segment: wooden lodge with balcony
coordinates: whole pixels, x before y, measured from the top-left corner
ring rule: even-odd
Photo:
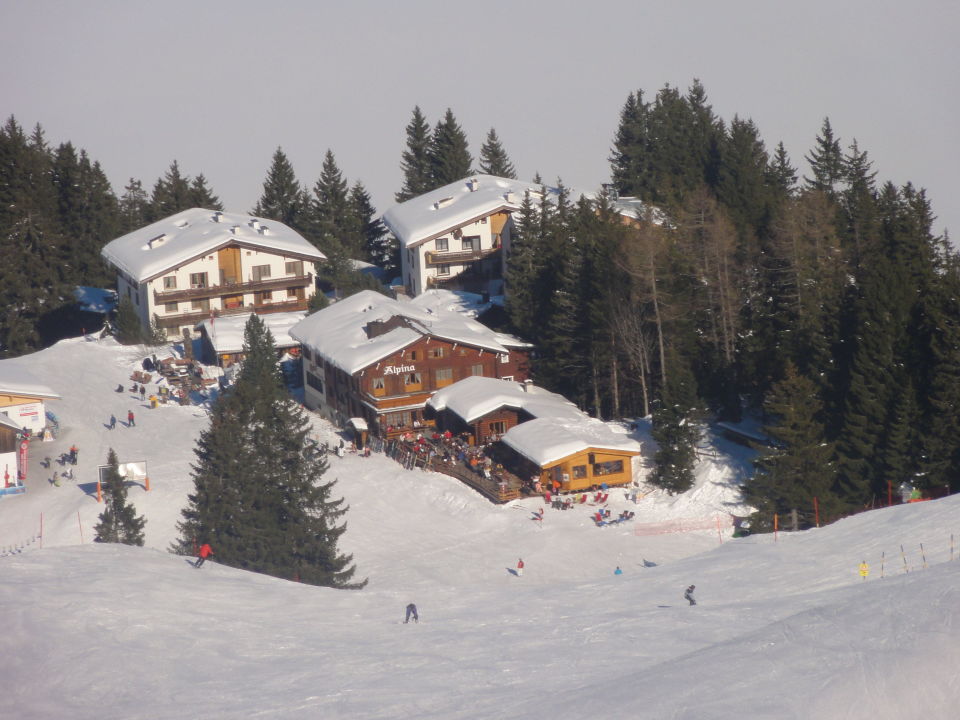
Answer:
[[[290,335],[301,343],[306,406],[343,427],[350,418],[364,418],[372,434],[385,438],[399,437],[434,425],[424,414],[425,404],[435,392],[467,377],[480,376],[491,378],[525,380],[528,374],[529,345],[507,335],[494,332],[461,312],[441,308],[445,303],[433,301],[453,294],[435,290],[412,300],[388,298],[374,291],[364,291],[338,302],[305,318],[290,330]]]
[[[192,330],[201,322],[211,317],[305,311],[315,288],[315,263],[325,261],[323,254],[296,232],[281,223],[252,217],[194,208],[149,225],[110,242],[102,251],[103,258],[118,272],[118,297],[130,299],[144,327],[155,326],[172,339]]]

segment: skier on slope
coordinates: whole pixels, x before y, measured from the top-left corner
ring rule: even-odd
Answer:
[[[199,555],[194,565],[196,568],[200,568],[204,563],[207,557],[213,554],[212,548],[208,543],[204,543],[201,547],[199,551]]]
[[[520,557],[517,564],[517,568],[516,572],[517,576],[523,576],[524,562]]]
[[[419,623],[418,612],[415,603],[409,603],[406,607],[406,615],[404,623],[405,624],[409,623],[411,616],[415,623]]]
[[[691,585],[684,591],[684,598],[688,600],[690,606],[696,605],[696,601],[693,596],[693,593],[695,589],[695,585]]]

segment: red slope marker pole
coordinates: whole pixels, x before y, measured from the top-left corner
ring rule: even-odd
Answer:
[[[78,510],[77,514],[78,520],[78,525],[80,534],[81,544],[83,544],[83,539],[82,524],[80,518],[80,514]]]

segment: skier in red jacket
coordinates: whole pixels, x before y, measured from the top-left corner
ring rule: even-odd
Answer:
[[[212,555],[213,553],[211,546],[207,543],[204,543],[201,547],[199,551],[199,556],[196,561],[194,565],[198,568],[202,566],[208,556]]]
[[[517,567],[517,575],[519,576],[523,576],[524,562],[522,558],[518,560]]]

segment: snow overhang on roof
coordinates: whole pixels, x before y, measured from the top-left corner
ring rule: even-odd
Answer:
[[[251,315],[234,315],[205,320],[200,323],[217,354],[232,354],[242,352],[243,348],[245,327]],[[276,348],[294,347],[300,343],[289,334],[290,329],[305,317],[305,312],[288,312],[286,313],[272,313],[259,316],[273,336]]]
[[[47,386],[41,383],[24,367],[18,365],[16,360],[0,361],[0,394],[20,395],[45,399],[61,399],[60,395]]]
[[[570,456],[590,449],[611,451],[634,455],[641,453],[640,444],[624,435],[616,433],[606,424],[599,420],[584,415],[578,420],[553,417],[539,418],[520,424],[507,431],[501,439],[504,443],[539,466],[544,467]]]
[[[106,261],[128,277],[139,283],[144,282],[179,266],[196,257],[231,244],[260,248],[274,253],[316,261],[324,260],[325,256],[297,232],[280,222],[246,215],[193,208],[168,217],[113,240],[102,249],[101,254]]]
[[[410,300],[395,300],[374,291],[362,291],[308,316],[291,328],[290,335],[302,344],[319,354],[324,360],[351,375],[401,350],[426,335],[499,353],[508,353],[510,348],[528,346],[518,339],[492,331],[465,314],[440,308],[435,291]],[[388,322],[399,315],[404,322],[379,335],[368,336],[367,327],[372,322]],[[453,304],[454,293],[438,291],[449,295]]]
[[[438,411],[447,410],[469,423],[501,408],[508,407],[524,411],[535,417],[564,417],[573,420],[581,420],[586,417],[575,405],[561,396],[528,383],[520,383],[493,378],[474,376],[459,381],[438,391],[427,401],[427,405]]]
[[[530,191],[535,204],[540,203],[543,185],[489,175],[477,174],[444,186],[393,206],[383,214],[382,220],[403,247],[410,247],[503,209],[510,211],[518,210],[522,204],[526,193]],[[556,188],[546,187],[547,196],[555,200],[558,192]]]

